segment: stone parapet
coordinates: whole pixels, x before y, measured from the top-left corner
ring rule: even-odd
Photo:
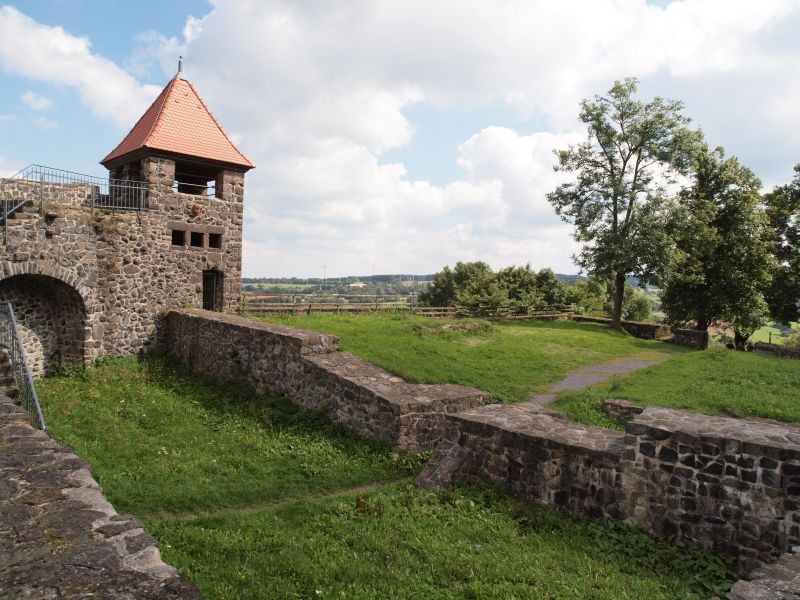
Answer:
[[[470,388],[452,385],[423,385],[411,384],[351,354],[339,351],[337,337],[253,320],[242,317],[193,309],[171,310],[165,318],[165,339],[167,350],[191,370],[217,380],[242,382],[260,393],[282,394],[303,408],[323,411],[333,420],[364,436],[387,441],[397,450],[414,452],[431,449],[442,436],[445,416],[484,404],[490,398],[487,393]]]
[[[28,414],[4,397],[0,397],[0,582],[0,598],[100,598],[199,599],[203,597],[195,585],[161,560],[156,540],[144,530],[142,523],[130,515],[119,515],[105,497],[90,473],[88,464],[79,458],[70,447],[62,445],[28,424]]]
[[[484,478],[506,487],[518,496],[575,514],[622,521],[668,537],[678,537],[696,546],[735,555],[746,570],[772,561],[800,542],[800,429],[783,423],[718,417],[648,406],[638,415],[636,407],[625,403],[624,412],[629,421],[625,433],[570,422],[530,405],[489,406],[446,417],[445,436],[417,483],[428,488]]]

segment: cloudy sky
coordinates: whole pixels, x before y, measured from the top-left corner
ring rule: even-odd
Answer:
[[[457,0],[242,1],[158,0],[45,0],[4,4],[0,4],[0,174],[10,174],[32,162],[93,174],[104,174],[97,161],[116,145],[176,71],[177,55],[185,55],[185,72],[238,145],[258,166],[246,179],[244,275],[249,276],[321,276],[324,264],[328,276],[380,273],[429,273],[460,260],[485,260],[495,267],[527,263],[573,274],[571,229],[557,219],[544,196],[557,185],[552,152],[586,136],[576,118],[580,99],[607,90],[616,78],[638,76],[642,96],[678,98],[712,145],[722,145],[762,177],[765,187],[788,182],[800,157],[800,0],[685,0],[650,2],[642,0]]]

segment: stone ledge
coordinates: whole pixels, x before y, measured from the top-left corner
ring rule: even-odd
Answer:
[[[549,411],[543,411],[538,407],[527,404],[515,405],[491,405],[448,416],[448,420],[457,421],[462,429],[471,433],[486,435],[503,435],[510,440],[516,437],[515,445],[542,446],[552,448],[559,447],[576,452],[599,456],[616,461],[620,460],[625,447],[625,435],[621,432],[569,421]]]
[[[285,342],[305,350],[321,352],[338,349],[338,337],[330,334],[324,334],[308,330],[304,330],[256,320],[229,314],[198,309],[174,309],[169,311],[167,315],[180,315],[186,318],[198,320],[204,323],[217,323],[231,330],[246,331],[260,331],[280,338]]]
[[[16,411],[0,415],[0,554],[0,598],[97,598],[198,599],[203,598],[195,585],[161,560],[156,540],[145,531],[141,523],[130,515],[119,515],[105,498],[89,471],[89,465],[77,456],[70,447],[61,444],[27,424]]]
[[[727,600],[796,600],[800,598],[800,555],[785,553],[776,563],[764,566],[752,572],[749,580],[741,580],[735,584],[727,596]]]
[[[689,445],[696,442],[709,443],[722,448],[726,454],[737,454],[743,452],[748,454],[767,455],[775,454],[782,460],[800,459],[800,428],[786,423],[773,422],[765,420],[745,419],[707,415],[651,406],[629,422],[626,429],[629,434],[644,435],[658,439],[663,439],[678,433],[682,444]]]
[[[338,351],[338,337],[263,322],[237,316],[192,309],[170,311],[165,320],[167,349],[190,370],[220,381],[239,381],[262,393],[269,392],[284,396],[304,408],[324,411],[332,421],[340,423],[363,436],[387,441],[398,451],[416,452],[432,449],[443,435],[445,415],[480,406],[489,400],[489,394],[480,390],[454,385],[431,385],[411,384],[349,353]]]

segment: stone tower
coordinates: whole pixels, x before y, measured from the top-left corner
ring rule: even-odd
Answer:
[[[3,221],[5,236],[1,254],[0,298],[13,304],[34,373],[45,374],[60,362],[88,361],[107,354],[124,355],[156,348],[158,316],[167,308],[188,305],[214,310],[233,310],[238,306],[240,294],[244,176],[254,165],[236,148],[194,88],[179,71],[119,145],[100,162],[110,171],[108,181],[40,166],[31,166],[12,178],[0,180],[0,198],[5,206]]]

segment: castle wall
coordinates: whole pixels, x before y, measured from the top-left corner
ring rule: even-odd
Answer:
[[[667,537],[677,537],[696,546],[736,555],[745,570],[774,560],[800,542],[800,429],[786,424],[711,416],[650,406],[631,418],[625,433],[576,423],[520,405],[508,406],[494,405],[446,416],[445,436],[417,482],[428,488],[487,478],[524,499],[548,505],[574,515],[622,521]]]
[[[165,319],[167,350],[180,359],[187,368],[198,374],[218,380],[244,383],[260,393],[270,392],[283,395],[304,408],[324,411],[331,419],[364,436],[389,442],[398,451],[418,451],[431,449],[442,436],[445,415],[481,405],[489,400],[489,394],[475,389],[452,385],[420,385],[410,384],[351,354],[339,351],[337,337],[257,321],[237,316],[197,310],[172,310]]]
[[[165,158],[145,158],[130,168],[148,182],[147,211],[93,210],[86,204],[92,186],[77,184],[60,185],[0,179],[0,199],[30,199],[31,205],[9,218],[7,243],[0,248],[1,281],[22,274],[50,276],[73,288],[84,303],[85,318],[77,339],[88,361],[107,354],[124,355],[158,348],[157,325],[160,313],[172,307],[203,305],[203,271],[222,272],[221,311],[238,308],[240,292],[244,173],[223,170],[219,178],[220,198],[178,193],[172,190],[175,162]],[[43,290],[29,283],[14,283],[14,307],[41,333],[37,340],[27,335],[26,349],[36,357],[37,373],[42,373],[57,344],[54,326],[48,325],[50,305],[41,298]],[[172,229],[185,230],[185,245],[177,246],[173,244]],[[43,214],[39,215],[39,192],[45,190]],[[211,247],[211,233],[220,243],[218,248]],[[191,245],[193,234],[200,246]]]

